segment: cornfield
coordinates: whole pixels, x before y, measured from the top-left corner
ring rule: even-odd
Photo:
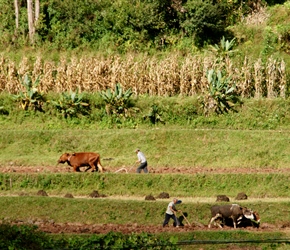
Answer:
[[[40,77],[39,91],[44,93],[53,92],[60,93],[66,91],[76,91],[77,89],[82,92],[99,92],[113,87],[119,82],[124,89],[131,88],[132,92],[137,95],[146,94],[160,96],[170,96],[177,95],[190,96],[203,94],[207,92],[208,84],[206,74],[209,69],[217,69],[225,71],[226,75],[230,77],[237,88],[238,93],[243,97],[252,97],[257,98],[264,97],[271,98],[280,97],[285,98],[285,94],[287,87],[285,62],[271,57],[264,61],[260,59],[252,61],[246,56],[240,65],[236,65],[231,58],[227,58],[221,62],[213,56],[202,57],[196,55],[184,57],[174,54],[163,59],[159,59],[155,57],[127,55],[126,57],[112,56],[108,58],[98,57],[64,58],[61,59],[57,62],[47,61],[40,57],[32,61],[24,57],[18,65],[9,59],[2,57],[0,59],[0,91],[4,91],[9,93],[14,94],[22,90],[21,80],[26,74],[30,74],[32,81]]]

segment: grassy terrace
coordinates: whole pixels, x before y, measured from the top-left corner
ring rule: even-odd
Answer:
[[[53,220],[57,223],[64,223],[68,222],[75,223],[100,224],[110,223],[119,224],[137,223],[139,225],[162,225],[165,211],[168,201],[166,200],[150,201],[132,200],[114,200],[105,198],[91,199],[76,198],[72,199],[55,197],[26,197],[1,197],[0,201],[0,205],[5,208],[0,213],[0,218],[5,218],[5,220],[21,220],[26,221],[33,219]],[[288,212],[290,207],[290,202],[257,202],[245,201],[240,203],[257,211],[261,214],[262,219],[261,223],[270,223],[276,226],[277,228],[285,226],[290,221],[290,217]],[[188,214],[188,219],[190,223],[197,222],[207,225],[210,219],[210,207],[213,203],[189,202],[187,201],[178,206],[183,212]],[[26,211],[30,211],[28,216]],[[10,211],[8,216],[7,211]]]
[[[133,165],[136,159],[134,148],[139,147],[146,154],[150,167],[193,167],[216,168],[227,168],[234,169],[238,168],[277,169],[290,168],[290,145],[289,130],[240,130],[218,129],[186,129],[177,127],[171,128],[161,128],[133,129],[91,130],[67,129],[44,130],[42,129],[24,130],[20,128],[11,130],[3,130],[0,134],[0,145],[1,151],[0,160],[1,166],[17,165],[40,166],[55,165],[57,160],[62,153],[67,152],[94,151],[99,152],[104,166],[119,168],[123,166],[129,167]],[[112,157],[110,161],[105,160]]]
[[[173,196],[193,198],[198,197],[216,198],[217,195],[224,194],[234,199],[239,192],[245,192],[251,198],[259,199],[268,198],[282,198],[286,199],[290,198],[288,182],[289,183],[290,177],[289,173],[285,174],[274,173],[254,174],[150,174],[146,175],[128,174],[108,174],[82,173],[52,174],[34,173],[36,174],[24,174],[11,173],[7,174],[0,174],[0,183],[1,193],[6,194],[18,194],[22,192],[29,194],[34,194],[41,189],[45,190],[52,195],[64,195],[67,193],[71,193],[76,196],[88,196],[93,190],[97,190],[107,196],[127,196],[144,197],[151,194],[156,198],[161,192],[166,192]]]

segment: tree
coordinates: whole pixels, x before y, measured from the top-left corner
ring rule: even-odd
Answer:
[[[16,25],[15,33],[17,33],[19,26],[19,9],[18,0],[14,0],[15,12],[15,27]]]
[[[34,19],[35,26],[39,18],[40,10],[40,5],[39,0],[35,0],[35,21]]]
[[[27,9],[28,19],[29,35],[29,39],[31,44],[35,43],[34,42],[34,37],[35,29],[33,19],[34,19],[33,16],[33,4],[32,0],[27,0]]]
[[[29,35],[29,39],[31,44],[35,43],[34,42],[35,30],[36,23],[39,17],[40,9],[40,7],[39,0],[35,0],[35,14],[33,11],[33,1],[31,0],[27,0],[27,7],[28,19]]]
[[[228,17],[231,12],[231,5],[223,1],[219,2],[212,0],[192,0],[187,2],[184,6],[186,10],[183,22],[181,22],[181,26],[185,32],[186,36],[193,38],[196,45],[201,47],[206,44],[211,44],[219,42],[221,37],[227,35],[228,31],[227,29],[228,25]]]

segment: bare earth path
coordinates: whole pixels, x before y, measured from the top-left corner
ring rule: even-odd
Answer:
[[[212,169],[214,168],[194,167],[191,168],[187,167],[179,167],[173,168],[165,167],[151,168],[149,169],[150,173],[163,174],[187,174],[208,173],[212,173],[221,174],[232,173],[241,174],[245,173],[249,174],[262,173],[290,173],[290,168],[286,169],[259,168],[235,168],[237,169],[220,168]],[[23,173],[65,173],[72,172],[72,167],[66,166],[38,166],[40,167],[32,166],[0,166],[0,172],[3,173],[12,173],[10,172]],[[121,167],[119,168],[106,168],[106,172],[109,172],[113,173],[119,170],[121,170],[117,173],[126,173],[125,169],[130,173],[135,173],[135,168],[125,167]]]
[[[60,233],[79,234],[104,234],[112,231],[117,232],[121,232],[126,234],[131,233],[138,233],[145,232],[154,234],[164,232],[190,232],[196,230],[221,230],[217,228],[208,229],[207,225],[203,225],[192,221],[190,226],[187,224],[180,228],[176,228],[171,225],[164,228],[161,226],[147,226],[135,224],[120,225],[114,224],[95,224],[65,223],[55,223],[52,221],[36,220],[34,221],[16,221],[12,224],[22,225],[20,224],[30,224],[37,225],[40,230],[47,233],[52,233],[56,234]],[[290,173],[290,169],[254,169],[238,168],[233,170],[231,169],[208,169],[200,167],[186,168],[181,167],[177,168],[172,168],[164,167],[162,168],[151,168],[150,171],[153,174],[171,174],[173,173],[180,174],[213,173],[220,174],[231,173],[235,173],[239,174],[246,173]],[[72,172],[71,168],[67,166],[42,166],[38,167],[16,166],[3,167],[3,165],[0,169],[0,173],[63,173]],[[245,230],[252,231],[281,231],[290,233],[290,223],[287,222],[283,225],[274,225],[266,223],[261,224],[260,228],[247,227]],[[120,169],[107,169],[107,172],[114,172]],[[222,230],[235,230],[232,228],[226,227]],[[119,172],[119,174],[126,174],[125,170]],[[132,169],[128,172],[134,173],[135,169]],[[129,171],[129,168],[125,169]]]

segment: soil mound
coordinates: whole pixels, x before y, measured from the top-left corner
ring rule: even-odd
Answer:
[[[249,197],[243,192],[239,193],[238,193],[235,199],[238,200],[245,200]]]
[[[74,196],[72,194],[68,193],[63,197],[68,198],[74,198]]]
[[[94,190],[89,196],[89,197],[94,198],[106,197],[106,195],[102,194],[101,195],[98,191]]]
[[[147,195],[145,198],[145,200],[157,200],[151,195]]]
[[[221,201],[229,202],[231,200],[225,195],[218,195],[216,201],[216,202]]]
[[[39,190],[37,193],[38,196],[47,196],[49,195],[45,192],[47,191],[41,190]]]
[[[163,192],[159,194],[157,198],[161,199],[165,199],[170,198],[169,193]]]

